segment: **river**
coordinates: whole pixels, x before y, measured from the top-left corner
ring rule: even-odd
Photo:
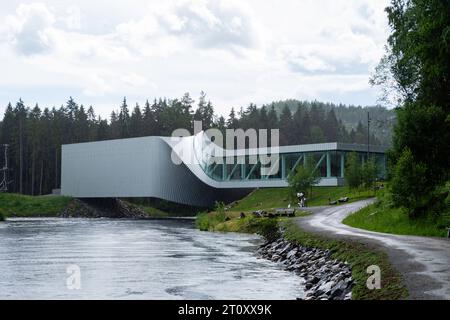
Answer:
[[[255,251],[261,240],[258,236],[245,234],[201,232],[195,229],[192,220],[135,220],[36,218],[12,218],[0,224],[0,299],[294,299],[304,295],[301,285],[301,279],[292,273],[283,270],[274,263],[257,257]]]

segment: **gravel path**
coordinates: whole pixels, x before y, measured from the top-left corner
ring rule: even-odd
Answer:
[[[339,206],[321,207],[315,207],[307,208],[314,213],[307,217],[297,218],[296,222],[304,230],[329,236],[333,238],[356,240],[386,251],[394,267],[403,274],[411,299],[450,299],[450,239],[440,238],[395,235],[368,231],[351,227],[343,224],[342,220],[350,214],[375,201],[370,199]]]

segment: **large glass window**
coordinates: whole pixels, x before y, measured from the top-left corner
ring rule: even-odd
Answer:
[[[235,163],[233,164],[227,164],[227,175],[229,180],[241,180],[242,178],[242,170],[241,172],[242,166],[243,165]]]
[[[298,163],[299,157],[300,157],[304,154],[298,153],[293,153],[289,154],[285,154],[285,161],[286,169],[285,167],[286,176],[288,176],[290,174],[296,163]],[[300,165],[303,163],[301,158],[299,164]]]
[[[330,156],[331,172],[331,177],[340,177],[341,159],[341,153],[336,151],[331,151],[329,152]]]
[[[326,152],[315,152],[310,154],[312,155],[310,156],[313,160],[313,165],[318,168],[317,169],[319,172],[321,177],[326,177],[327,175],[327,167]]]

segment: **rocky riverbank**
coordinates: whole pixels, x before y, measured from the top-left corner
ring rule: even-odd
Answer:
[[[352,288],[354,284],[351,274],[351,269],[349,265],[343,262],[333,259],[329,250],[305,247],[280,238],[264,244],[258,249],[258,254],[262,257],[278,263],[286,270],[294,272],[304,279],[303,285],[306,293],[305,300],[319,300],[323,299],[330,300],[350,300]]]

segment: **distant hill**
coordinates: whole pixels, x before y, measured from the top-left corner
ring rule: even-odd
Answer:
[[[390,146],[392,143],[392,134],[396,119],[396,114],[394,110],[379,106],[368,106],[366,107],[350,105],[327,103],[316,101],[301,101],[293,99],[289,99],[287,100],[274,102],[265,106],[270,107],[273,105],[278,115],[282,113],[283,108],[287,105],[292,113],[295,113],[298,107],[305,107],[310,110],[313,106],[321,108],[326,112],[333,108],[337,118],[337,119],[341,121],[349,131],[357,128],[360,122],[365,128],[367,125],[367,113],[369,112],[371,120],[370,128],[371,134],[374,134],[381,144]]]

